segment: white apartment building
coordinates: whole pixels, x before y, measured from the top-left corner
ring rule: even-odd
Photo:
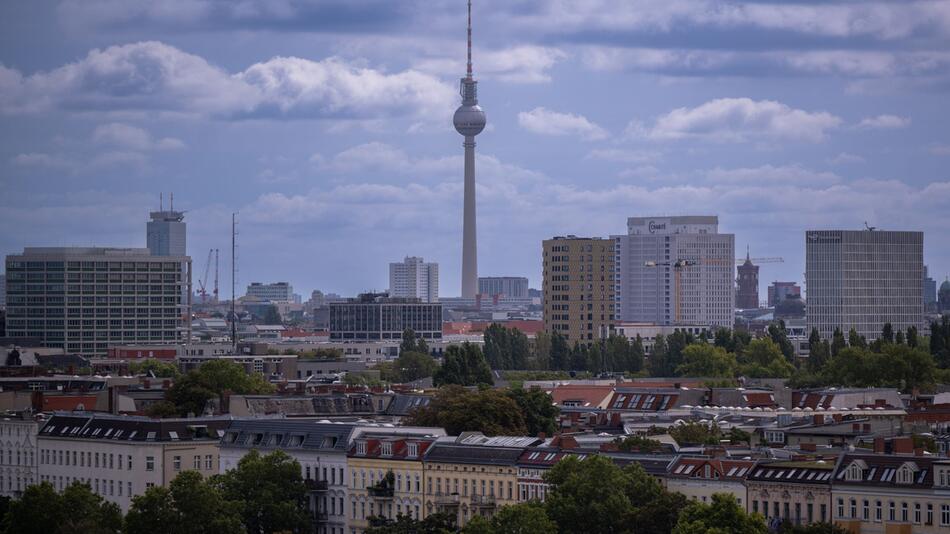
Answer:
[[[923,256],[923,233],[911,231],[880,231],[813,230],[805,232],[806,259],[807,331],[817,328],[820,335],[826,339],[831,338],[836,327],[846,335],[852,327],[870,341],[880,337],[884,324],[890,322],[895,332],[912,326],[923,329],[923,299],[921,289],[924,277]]]
[[[150,213],[150,220],[147,224],[147,246],[153,255],[160,256],[186,256],[186,224],[183,220],[184,212],[172,210],[163,210]]]
[[[38,483],[37,462],[37,433],[44,419],[28,411],[4,415],[0,420],[0,495],[8,497],[18,497],[27,486]]]
[[[628,219],[628,235],[613,236],[615,243],[616,302],[615,312],[620,321],[666,325],[706,325],[712,328],[734,326],[735,300],[735,235],[718,233],[718,216],[677,216],[673,217],[632,217]]]
[[[246,297],[250,297],[260,300],[265,300],[273,302],[284,302],[291,303],[295,302],[295,294],[294,296],[292,285],[287,282],[263,283],[257,282],[253,282],[247,286]]]
[[[478,277],[479,294],[489,297],[506,297],[512,299],[529,299],[529,283],[527,277]]]
[[[183,470],[195,470],[206,476],[218,473],[218,443],[230,420],[226,418],[154,419],[143,417],[117,416],[95,413],[55,413],[39,431],[37,440],[38,458],[38,482],[50,482],[58,492],[77,480],[90,484],[93,491],[105,499],[118,505],[124,512],[128,511],[132,498],[157,485],[166,487]]]
[[[439,270],[438,263],[427,263],[420,257],[406,257],[402,263],[389,263],[389,289],[390,297],[417,298],[424,302],[434,303],[439,301]]]

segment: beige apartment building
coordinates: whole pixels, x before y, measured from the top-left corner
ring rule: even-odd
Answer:
[[[216,474],[219,468],[218,443],[229,422],[228,418],[156,419],[88,413],[54,414],[38,433],[37,443],[39,460],[38,477],[40,482],[50,482],[59,492],[75,481],[87,482],[94,492],[127,512],[133,497],[154,486],[167,486],[181,471],[194,470],[204,475]]]
[[[746,477],[747,507],[748,512],[763,514],[771,527],[781,522],[789,522],[796,525],[805,525],[817,522],[830,522],[831,486],[836,460],[785,461],[757,464]]]
[[[571,344],[578,342],[590,344],[595,340],[606,338],[610,334],[615,322],[614,298],[615,294],[615,261],[614,240],[604,238],[581,238],[574,236],[548,238],[543,243],[543,270],[544,326],[547,333],[560,332]]]

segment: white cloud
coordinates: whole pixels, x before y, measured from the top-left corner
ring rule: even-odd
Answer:
[[[97,126],[93,132],[93,140],[97,143],[116,146],[138,151],[167,150],[175,150],[184,148],[184,143],[178,139],[168,137],[154,140],[149,132],[141,128],[121,123],[109,123]]]
[[[587,159],[592,159],[624,163],[642,163],[652,161],[659,159],[661,155],[659,151],[636,150],[613,148],[595,149],[590,151],[586,156]]]
[[[950,144],[931,144],[928,149],[931,154],[941,156],[950,156]]]
[[[730,169],[716,168],[706,173],[707,179],[715,184],[750,185],[759,186],[765,184],[806,187],[824,187],[839,183],[843,179],[832,172],[815,172],[797,165],[783,166],[764,165],[759,167]]]
[[[473,51],[476,61],[474,68],[476,77],[484,79],[495,79],[510,83],[546,83],[551,81],[550,71],[555,65],[568,57],[567,53],[557,48],[529,45],[521,45],[503,49]],[[427,57],[414,61],[413,68],[439,76],[451,73],[463,74],[466,67],[463,57],[458,54],[442,57]]]
[[[828,130],[838,127],[843,120],[825,111],[811,112],[792,108],[782,103],[768,100],[755,101],[748,98],[723,98],[709,101],[694,108],[678,108],[656,119],[654,126],[648,127],[634,121],[628,127],[628,134],[655,140],[701,139],[724,142],[758,141],[764,139],[818,142],[824,139]]]
[[[887,114],[884,114],[873,117],[868,117],[861,120],[857,127],[860,129],[897,129],[909,126],[911,123],[911,118]]]
[[[595,140],[607,138],[608,132],[582,115],[557,112],[542,107],[538,107],[530,111],[518,113],[518,122],[521,127],[533,133],[544,135],[562,136],[567,135],[575,135],[587,140]]]
[[[13,164],[25,167],[36,167],[58,169],[67,168],[72,165],[71,161],[62,155],[58,154],[38,153],[34,152],[32,153],[21,153],[11,159]]]
[[[846,152],[842,152],[827,160],[827,162],[834,165],[838,165],[858,163],[862,163],[866,162],[865,158],[858,155]]]
[[[181,113],[225,118],[270,117],[351,119],[407,116],[422,120],[446,120],[456,100],[456,92],[433,76],[412,70],[392,74],[366,67],[357,67],[337,57],[316,61],[292,57],[276,57],[232,75],[201,58],[160,42],[150,41],[92,50],[85,58],[52,70],[25,76],[10,69],[0,69],[0,112],[19,113],[59,110],[82,112],[152,112]]]

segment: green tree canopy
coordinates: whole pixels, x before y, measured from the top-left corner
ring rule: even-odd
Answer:
[[[543,504],[536,502],[528,502],[515,505],[501,507],[490,519],[482,516],[474,516],[470,522],[461,530],[462,534],[547,534],[558,531],[557,525],[548,517]]]
[[[410,425],[443,427],[449,435],[457,435],[466,431],[480,431],[487,435],[524,435],[528,432],[524,416],[518,403],[501,390],[487,389],[472,391],[455,385],[441,388],[427,406],[414,410],[407,420]]]
[[[269,325],[278,325],[282,324],[282,319],[280,314],[276,306],[272,305],[267,307],[264,313],[262,320],[264,324]]]
[[[552,398],[549,394],[537,387],[533,387],[529,389],[512,388],[507,391],[507,395],[517,403],[524,417],[528,435],[536,436],[543,432],[550,437],[557,429],[557,418],[560,410],[553,402]]]
[[[479,384],[485,384],[492,385],[494,382],[491,369],[479,346],[466,342],[459,345],[451,345],[445,351],[442,365],[433,375],[434,384],[438,386],[452,384],[467,386],[473,386]]]
[[[530,351],[528,337],[522,332],[514,328],[510,329],[493,322],[484,332],[484,354],[492,369],[527,369],[527,362]]]
[[[429,354],[429,348],[424,338],[419,335],[411,328],[406,328],[402,334],[402,339],[400,345],[400,353],[405,352],[414,352],[426,354]]]
[[[682,511],[672,533],[677,534],[767,534],[768,530],[766,525],[761,516],[746,513],[739,505],[734,496],[730,494],[714,494],[709,504],[697,501],[690,502]]]
[[[788,361],[776,343],[770,338],[753,339],[743,352],[739,360],[740,366],[740,373],[746,376],[754,378],[787,378],[791,376],[795,369]]]
[[[410,382],[424,378],[433,376],[438,369],[438,365],[432,356],[426,353],[411,351],[401,351],[394,363],[394,370],[399,382]]]
[[[266,394],[274,391],[274,387],[270,384],[258,373],[247,374],[243,366],[227,360],[219,359],[210,361],[191,371],[175,382],[166,394],[166,400],[175,404],[182,416],[190,413],[201,414],[208,400],[219,397],[226,391],[237,394]]]
[[[131,374],[135,375],[152,373],[155,377],[162,378],[178,378],[181,374],[179,368],[175,363],[152,358],[146,358],[148,359],[133,361],[129,363],[129,370]]]
[[[211,483],[220,490],[226,500],[237,503],[242,522],[249,533],[305,532],[310,525],[306,507],[306,488],[302,479],[300,463],[280,450],[262,456],[257,450],[252,450],[241,459],[236,468],[212,478]]]
[[[4,534],[118,534],[122,529],[122,515],[118,506],[105,500],[91,491],[89,485],[75,481],[65,488],[62,493],[57,493],[51,484],[47,482],[29,486],[25,489],[21,498],[10,503],[9,509],[3,521]]]
[[[239,503],[225,500],[218,487],[208,483],[198,472],[189,470],[181,473],[173,480],[168,488],[157,486],[147,489],[145,493],[135,496],[126,518],[126,534],[166,534],[170,532],[177,534],[239,534],[247,531],[241,521]]]
[[[735,376],[736,366],[736,359],[734,355],[726,352],[723,348],[713,345],[700,343],[688,345],[683,351],[683,362],[676,371],[679,376],[700,377],[718,377],[731,378]]]
[[[371,527],[366,530],[366,534],[453,534],[457,532],[454,516],[444,513],[434,513],[421,520],[414,519],[406,515],[399,514],[396,520],[379,526]]]

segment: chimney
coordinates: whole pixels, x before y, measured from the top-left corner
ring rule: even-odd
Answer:
[[[539,432],[537,437],[541,440],[545,440],[547,436],[546,437],[546,433],[542,431],[543,432]]]
[[[817,448],[815,443],[801,443],[799,446],[802,451],[811,452],[816,452]]]
[[[914,455],[917,456],[923,456],[924,454],[924,449],[920,447],[916,447],[918,448],[914,448]]]
[[[842,414],[838,413],[834,414],[833,415],[833,419],[835,423],[840,423],[843,419],[843,418]]]
[[[162,382],[162,386],[164,390],[168,390],[171,386],[171,381],[168,379],[164,379]]]
[[[860,433],[860,427],[861,427],[860,423],[852,423],[852,432],[858,433],[859,431]]]
[[[863,426],[863,430],[861,430],[865,433],[870,433],[871,431],[871,426],[869,423],[865,423],[861,426]]]
[[[879,454],[884,454],[885,450],[885,441],[883,437],[874,437],[873,447],[874,453]]]
[[[144,378],[142,381],[143,388],[145,389],[149,389],[151,384],[150,379],[148,378]]]
[[[877,407],[886,407],[886,400],[884,399],[875,399],[875,403],[874,406]]]
[[[822,425],[824,422],[824,416],[820,414],[815,414],[813,417],[813,424],[817,426],[818,425]]]
[[[896,454],[911,454],[914,452],[913,441],[911,437],[897,437],[893,438],[892,442],[893,452]]]
[[[560,440],[559,445],[561,449],[574,449],[578,448],[578,444],[576,440],[573,436],[561,436]]]

